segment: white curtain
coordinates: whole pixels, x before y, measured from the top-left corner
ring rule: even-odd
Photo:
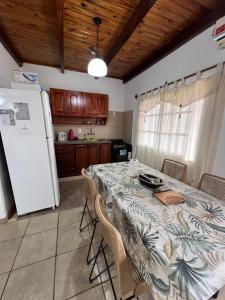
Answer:
[[[139,98],[136,155],[140,161],[160,170],[164,159],[169,158],[183,162],[188,165],[188,182],[196,186],[203,172],[211,172],[215,156],[225,103],[225,75],[221,64],[214,75],[204,78],[198,73],[195,80],[188,83],[183,80],[176,82],[172,85],[166,86]]]

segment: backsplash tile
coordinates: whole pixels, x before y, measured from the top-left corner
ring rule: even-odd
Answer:
[[[119,138],[123,139],[124,137],[125,112],[121,112],[109,111],[109,113],[106,125],[100,126],[102,125],[71,125],[73,124],[67,125],[54,125],[55,137],[57,137],[57,132],[63,131],[67,133],[68,133],[69,129],[73,129],[75,136],[77,136],[79,127],[82,131],[82,135],[87,134],[91,128],[94,133],[96,138],[114,139]]]
[[[132,137],[132,131],[133,115],[133,111],[131,110],[129,111],[124,112],[124,141],[128,143],[131,143]]]

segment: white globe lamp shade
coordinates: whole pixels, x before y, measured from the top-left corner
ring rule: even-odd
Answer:
[[[91,60],[88,65],[88,74],[89,74],[95,77],[103,77],[107,75],[107,67],[105,63],[102,59],[98,58],[95,58]]]

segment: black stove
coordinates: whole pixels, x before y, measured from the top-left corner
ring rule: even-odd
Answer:
[[[132,157],[132,145],[129,144],[125,142],[121,139],[111,139],[111,162],[118,162],[129,161]]]

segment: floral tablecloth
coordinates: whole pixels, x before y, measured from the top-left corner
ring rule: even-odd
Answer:
[[[117,163],[91,166],[90,170],[97,184],[98,189],[105,201],[108,212],[113,222],[122,236],[124,244],[133,261],[147,283],[151,286],[155,299],[177,300],[182,299],[197,300],[208,299],[225,285],[225,203],[192,187],[188,186],[145,165],[139,163],[139,172],[155,175],[164,179],[168,188],[185,195],[185,203],[166,206],[153,196],[153,191],[141,185],[137,178],[129,177],[129,162]]]

